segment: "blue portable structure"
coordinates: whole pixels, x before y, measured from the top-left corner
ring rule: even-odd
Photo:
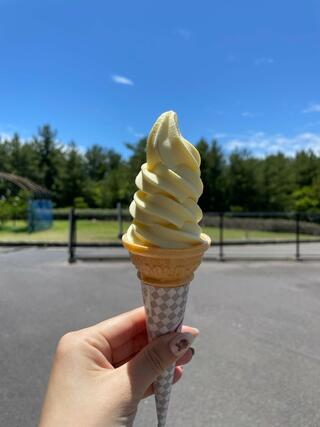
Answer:
[[[37,184],[26,178],[12,174],[0,172],[0,179],[3,179],[16,185],[20,188],[28,192],[30,196],[28,203],[28,231],[31,232],[47,229],[52,227],[53,221],[53,207],[49,191],[45,188]]]
[[[53,218],[52,201],[49,199],[29,199],[28,206],[28,230],[30,233],[51,228],[53,223]]]

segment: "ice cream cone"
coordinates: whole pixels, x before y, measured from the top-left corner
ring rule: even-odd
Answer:
[[[124,247],[128,250],[132,261],[138,271],[138,276],[141,282],[144,304],[146,311],[148,336],[150,341],[169,332],[179,331],[182,325],[188,296],[189,284],[193,278],[194,272],[200,264],[204,253],[210,245],[210,239],[207,235],[202,234],[203,243],[185,249],[168,249],[144,246],[132,243],[127,240],[126,235],[122,238]],[[163,374],[159,376],[154,384],[155,397],[158,421],[158,427],[165,427],[174,373],[174,365]]]

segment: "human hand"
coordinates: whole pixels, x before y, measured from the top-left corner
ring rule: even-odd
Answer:
[[[87,328],[69,333],[61,338],[56,351],[47,392],[42,410],[39,427],[127,427],[132,426],[139,402],[142,398],[152,394],[152,384],[159,375],[167,368],[176,362],[174,382],[178,381],[182,375],[182,365],[188,363],[192,358],[194,352],[190,345],[199,332],[197,329],[186,326],[182,327],[182,333],[174,333],[166,334],[148,345],[144,307],[136,309]]]

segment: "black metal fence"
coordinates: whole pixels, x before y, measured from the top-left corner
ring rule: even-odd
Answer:
[[[235,212],[210,212],[205,214],[201,224],[204,230],[213,237],[212,246],[206,253],[206,259],[210,260],[247,259],[293,259],[297,260],[320,259],[320,214],[316,213],[282,212],[257,212],[253,213]],[[72,263],[78,260],[106,260],[125,259],[127,255],[111,248],[121,247],[121,237],[124,231],[124,220],[129,221],[130,217],[127,211],[123,211],[119,203],[116,210],[108,213],[100,212],[82,213],[71,208],[69,215],[69,262]],[[82,219],[117,220],[118,228],[118,241],[108,242],[87,242],[77,238],[77,221]],[[107,248],[108,253],[104,256],[102,248]],[[247,253],[242,249],[247,247]],[[265,249],[271,247],[271,252]],[[282,250],[278,249],[282,244]],[[77,248],[81,248],[80,254]],[[93,254],[92,248],[96,248]]]
[[[295,252],[294,257],[297,261],[302,259],[301,250],[301,244],[315,244],[320,243],[320,214],[316,213],[288,212],[255,212],[251,213],[245,212],[238,213],[234,212],[220,212],[216,213],[206,213],[202,222],[203,226],[219,226],[219,238],[216,243],[219,247],[219,260],[225,260],[225,247],[229,246],[256,245],[295,245]],[[231,239],[225,239],[223,233],[231,227],[247,230],[253,230],[263,232],[273,233],[271,237],[249,238],[243,240]],[[315,258],[318,254],[316,249],[314,255]],[[319,258],[320,256],[320,244],[319,246]]]

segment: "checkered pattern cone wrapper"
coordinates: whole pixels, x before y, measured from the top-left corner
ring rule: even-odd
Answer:
[[[142,283],[142,288],[144,304],[146,310],[148,335],[150,341],[162,335],[167,333],[181,330],[188,295],[189,283],[183,286],[168,288],[156,287]],[[155,396],[158,420],[158,426],[161,427],[165,426],[174,374],[175,367],[172,366],[159,376],[154,384]]]
[[[130,254],[133,263],[138,271],[138,276],[141,281],[144,304],[146,310],[149,341],[169,332],[180,331],[182,324],[188,295],[189,285],[193,278],[193,274],[200,264],[204,253],[210,245],[210,238],[202,233],[203,243],[186,249],[166,249],[139,245],[128,242],[124,234],[123,239],[123,244]],[[154,386],[158,423],[158,427],[165,427],[175,367],[171,366],[165,373],[158,377]]]

